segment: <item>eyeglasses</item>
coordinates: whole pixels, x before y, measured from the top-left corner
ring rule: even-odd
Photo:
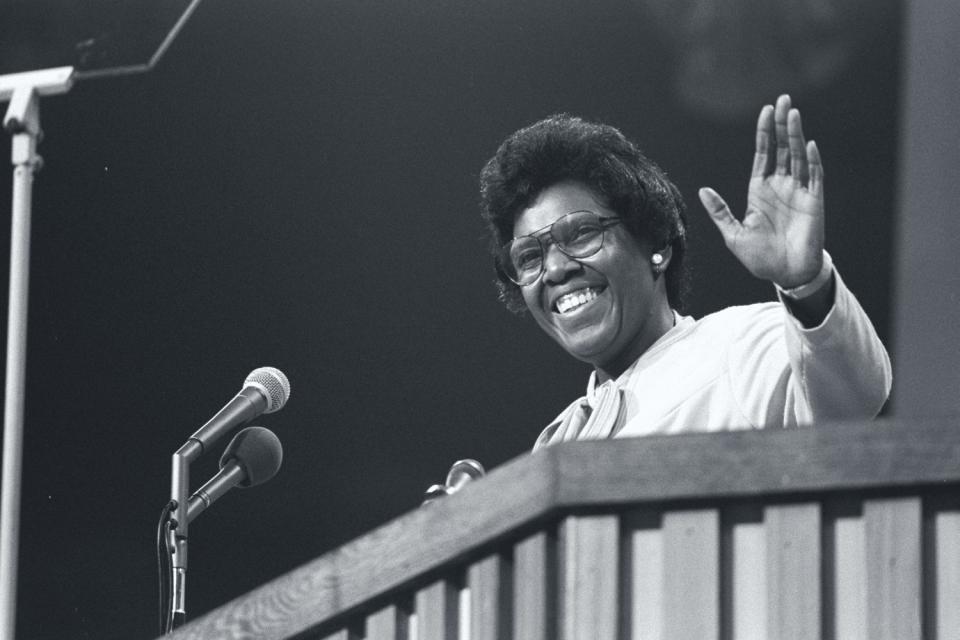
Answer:
[[[501,249],[498,257],[499,265],[505,274],[511,281],[520,286],[526,286],[536,281],[544,270],[544,258],[547,246],[551,240],[564,255],[576,259],[585,258],[595,254],[602,248],[605,228],[622,221],[618,217],[603,217],[591,211],[584,211],[571,212],[531,234],[514,238]]]

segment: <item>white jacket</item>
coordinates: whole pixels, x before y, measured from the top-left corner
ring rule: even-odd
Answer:
[[[888,397],[892,378],[889,357],[864,311],[834,269],[835,295],[833,307],[820,326],[806,330],[781,301],[733,307],[696,319],[677,315],[677,323],[618,378],[597,386],[595,371],[589,378],[586,396],[573,403],[541,433],[534,448],[570,440],[758,428],[784,428],[824,421],[875,417]]]

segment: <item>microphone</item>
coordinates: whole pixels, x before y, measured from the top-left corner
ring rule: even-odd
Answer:
[[[485,470],[482,464],[473,459],[464,459],[456,461],[451,467],[444,485],[436,484],[430,486],[425,493],[421,506],[425,506],[445,496],[459,492],[465,485],[484,476]]]
[[[284,406],[290,396],[290,384],[286,376],[274,367],[262,367],[254,370],[248,375],[240,392],[206,423],[202,426],[187,440],[194,441],[200,445],[201,451],[192,457],[198,456],[215,441],[234,428],[248,423],[260,415],[275,412]]]
[[[275,434],[268,429],[257,426],[250,426],[237,433],[227,446],[220,460],[220,471],[189,498],[187,510],[187,522],[190,522],[236,485],[244,488],[259,485],[273,478],[280,468],[283,454],[281,443]]]
[[[185,617],[185,586],[188,561],[187,550],[189,522],[233,486],[258,478],[261,483],[274,475],[278,469],[283,453],[276,436],[253,436],[235,437],[221,460],[221,472],[189,499],[189,466],[215,441],[234,428],[248,423],[261,414],[275,412],[284,406],[290,395],[290,382],[280,370],[270,367],[260,367],[248,375],[240,392],[215,415],[189,438],[172,457],[171,474],[171,501],[173,512],[168,522],[167,541],[171,557],[171,610],[174,617]],[[265,455],[265,459],[276,459],[275,463],[261,467],[259,463],[261,457],[256,452],[262,448],[276,453]],[[265,439],[277,442],[266,445],[242,445],[249,439],[254,443]],[[231,466],[231,458],[236,458],[241,461]]]

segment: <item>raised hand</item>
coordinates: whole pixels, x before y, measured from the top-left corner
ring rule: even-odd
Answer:
[[[823,171],[819,150],[813,141],[804,142],[799,110],[791,108],[790,96],[780,95],[775,106],[765,105],[759,114],[756,138],[756,151],[749,185],[746,211],[742,221],[734,217],[726,203],[712,188],[704,187],[699,192],[701,202],[723,235],[726,245],[748,270],[756,277],[769,280],[785,288],[797,287],[814,279],[821,269],[824,243],[824,216]]]

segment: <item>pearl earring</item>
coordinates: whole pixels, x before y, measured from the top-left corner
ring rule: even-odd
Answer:
[[[662,274],[664,267],[664,257],[661,253],[657,252],[652,254],[651,259],[653,266],[653,270],[656,275]]]

